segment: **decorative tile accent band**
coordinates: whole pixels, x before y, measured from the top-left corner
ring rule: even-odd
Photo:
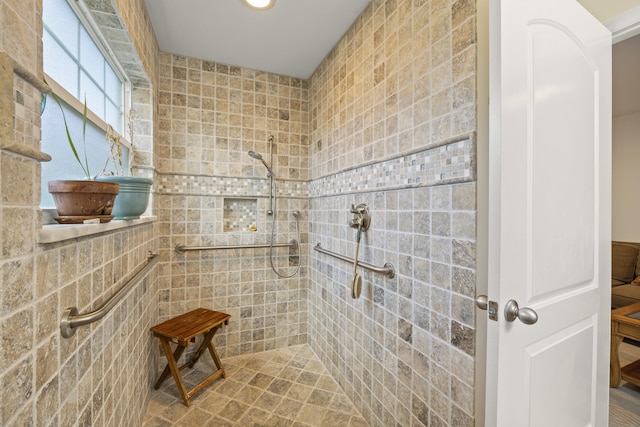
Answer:
[[[243,178],[239,177],[199,176],[175,175],[171,174],[165,175],[159,174],[157,193],[164,194],[195,195],[212,196],[230,195],[241,197],[269,194],[269,180],[250,177]],[[306,182],[286,180],[276,180],[277,197],[293,197],[304,198],[308,197],[308,186]]]
[[[468,137],[462,140],[450,142],[437,147],[413,153],[373,164],[360,167],[316,180],[311,182],[309,190],[310,197],[332,196],[357,192],[415,187],[420,186],[431,186],[474,181],[475,177],[473,164],[475,160],[475,150],[473,140]]]
[[[439,146],[341,172],[308,182],[288,180],[277,180],[276,185],[278,197],[289,197],[298,198],[332,196],[357,192],[439,185],[474,181],[475,144],[471,136],[461,140],[446,142]],[[160,175],[157,191],[162,194],[207,195],[211,196],[228,195],[242,197],[269,194],[269,180],[256,178],[172,175]]]

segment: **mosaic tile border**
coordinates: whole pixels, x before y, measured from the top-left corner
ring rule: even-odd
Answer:
[[[164,194],[219,196],[251,197],[258,195],[264,195],[269,193],[269,180],[249,177],[229,177],[165,174],[157,173],[157,194]],[[285,180],[277,180],[276,187],[278,197],[304,198],[308,197],[308,182]]]
[[[422,186],[432,186],[475,181],[475,146],[473,134],[462,139],[445,141],[438,146],[425,149],[382,161],[377,163],[362,166],[318,179],[310,183],[309,193],[310,197],[332,196],[351,193],[406,188]]]
[[[299,198],[333,196],[357,192],[374,191],[425,186],[432,186],[475,181],[475,142],[473,136],[469,135],[460,140],[446,141],[438,146],[348,170],[307,182],[291,180],[279,180],[276,185],[278,197]],[[219,196],[228,195],[242,197],[269,194],[269,180],[250,177],[230,177],[163,174],[158,173],[157,193],[166,194]]]

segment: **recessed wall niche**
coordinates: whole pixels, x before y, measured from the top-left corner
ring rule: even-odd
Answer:
[[[257,199],[231,198],[224,198],[223,215],[223,232],[251,232],[256,231],[257,217]]]

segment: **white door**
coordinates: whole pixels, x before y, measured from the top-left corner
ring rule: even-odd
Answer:
[[[490,8],[490,118],[488,300],[497,302],[496,321],[487,320],[486,426],[537,426],[542,427],[607,426],[608,411],[610,268],[611,87],[611,34],[574,0],[492,0]],[[507,322],[504,311],[509,299],[535,311],[538,317],[536,324],[527,325],[518,319]],[[521,309],[520,316],[525,318],[533,312]]]

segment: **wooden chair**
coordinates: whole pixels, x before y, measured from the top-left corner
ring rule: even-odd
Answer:
[[[228,314],[203,308],[199,308],[171,319],[152,327],[151,331],[159,338],[167,360],[167,365],[155,384],[154,388],[157,390],[168,376],[172,375],[179,390],[185,405],[190,407],[190,398],[219,377],[227,377],[212,340],[218,329],[228,324],[228,319],[232,316]],[[207,348],[217,368],[215,372],[198,384],[191,390],[187,391],[180,372],[185,367],[192,368],[202,355]],[[204,339],[190,361],[178,368],[178,361],[184,351],[201,333]],[[173,352],[171,348],[170,342],[178,345]]]

